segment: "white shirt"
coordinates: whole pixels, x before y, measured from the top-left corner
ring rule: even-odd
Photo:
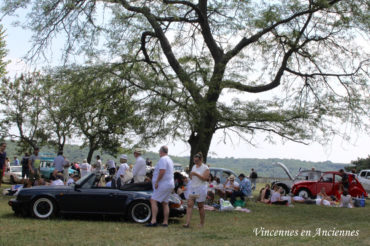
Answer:
[[[95,166],[95,171],[101,171],[102,166],[102,162],[100,159],[96,161]]]
[[[62,180],[58,179],[57,180],[53,180],[50,185],[53,186],[63,186],[64,184],[64,182]]]
[[[115,168],[115,162],[113,160],[109,160],[107,163],[108,167],[108,169]]]
[[[74,183],[74,179],[73,178],[69,178],[67,182],[67,186],[69,186]]]
[[[128,171],[129,167],[127,163],[122,163],[119,168],[119,169],[116,174],[116,178],[118,178],[122,175],[123,177],[125,174],[127,169]]]
[[[225,186],[225,190],[229,192],[231,192],[235,190],[235,189],[231,188],[232,186],[231,181],[230,183],[230,179],[226,184]],[[233,184],[235,188],[238,188],[239,186],[239,185],[234,179]]]
[[[80,169],[81,177],[83,177],[90,173],[91,169],[91,165],[88,163],[83,163],[80,165]]]
[[[166,156],[161,157],[155,168],[154,172],[153,173],[153,177],[152,181],[154,187],[154,185],[157,180],[159,173],[160,170],[165,170],[165,172],[162,178],[158,183],[158,190],[162,187],[167,188],[174,188],[174,180],[173,163],[171,159],[168,155],[164,155]]]
[[[281,197],[281,196],[280,192],[277,191],[276,193],[275,190],[272,194],[270,201],[273,202],[279,201]]]
[[[144,159],[140,156],[136,159],[136,162],[133,168],[133,177],[140,176],[145,176],[146,174],[146,163]]]
[[[191,181],[192,179],[191,185],[193,188],[197,187],[206,186],[208,182],[200,179],[200,178],[194,175],[193,174]],[[193,165],[191,172],[195,172],[200,175],[203,175],[205,171],[209,169],[208,166],[202,163],[198,168],[197,165]]]

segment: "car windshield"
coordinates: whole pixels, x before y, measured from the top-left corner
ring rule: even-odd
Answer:
[[[85,176],[80,179],[76,182],[77,183],[75,184],[80,186],[84,183],[86,182],[84,181],[91,178],[93,181],[95,178],[95,174],[91,173],[91,174]],[[91,177],[94,176],[94,178]]]
[[[183,170],[182,166],[176,165],[174,167],[175,172],[176,171],[182,171]]]
[[[308,180],[312,180],[314,181],[319,180],[321,176],[321,172],[320,171],[316,171],[306,170],[305,171],[301,171],[295,178],[296,181]]]
[[[10,169],[11,172],[21,172],[22,171],[22,167],[20,166],[12,166]]]

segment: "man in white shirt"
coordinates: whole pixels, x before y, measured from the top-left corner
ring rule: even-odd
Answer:
[[[91,172],[91,166],[88,162],[87,164],[87,159],[84,159],[82,164],[80,166],[80,170],[81,178],[87,175]]]
[[[238,191],[239,189],[239,184],[235,181],[235,177],[234,175],[230,175],[227,182],[226,181],[225,188],[225,194],[226,198],[231,197],[231,196],[234,191]]]
[[[114,175],[116,170],[116,165],[114,161],[115,160],[108,160],[107,164],[108,172],[109,170],[109,175]]]
[[[120,181],[125,178],[124,177],[126,173],[126,172],[129,168],[128,164],[127,163],[127,155],[123,154],[120,157],[120,163],[121,163],[119,168],[116,174],[112,183],[112,187],[116,187],[119,188],[124,184]]]
[[[99,154],[98,156],[97,154],[96,159],[96,163],[94,165],[94,172],[100,172],[102,168],[102,162]]]
[[[158,207],[157,202],[162,203],[163,211],[163,222],[162,226],[166,227],[168,226],[169,210],[168,202],[170,194],[172,193],[175,186],[174,183],[173,167],[173,163],[171,159],[168,155],[168,146],[162,146],[159,151],[160,159],[155,168],[152,179],[153,191],[150,202],[151,202],[152,216],[151,222],[145,225],[149,227],[153,227],[157,226],[157,221]]]
[[[134,153],[135,159],[136,157],[136,162],[133,168],[133,173],[134,183],[144,182],[146,175],[146,162],[141,155],[142,155],[142,150],[140,149],[135,149]]]

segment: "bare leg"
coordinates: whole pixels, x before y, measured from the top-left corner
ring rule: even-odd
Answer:
[[[168,203],[164,202],[162,202],[163,212],[164,215],[163,224],[168,225],[169,213],[169,207]]]
[[[156,222],[158,212],[158,208],[157,201],[152,199],[150,199],[152,213],[152,217],[151,222],[153,224],[157,223]]]
[[[200,217],[200,226],[203,227],[205,222],[205,213],[204,206],[204,202],[198,202],[198,205]]]
[[[186,218],[186,224],[185,224],[186,226],[190,225],[190,221],[192,216],[192,212],[194,204],[194,200],[192,199],[188,199],[187,205]]]

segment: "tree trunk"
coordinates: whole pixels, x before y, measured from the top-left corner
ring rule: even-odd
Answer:
[[[202,152],[203,156],[203,162],[206,163],[209,149],[215,130],[217,122],[216,118],[215,111],[212,112],[208,111],[200,121],[196,128],[191,134],[188,141],[190,145],[191,149],[189,164],[190,171],[193,165],[193,158],[196,153]]]
[[[87,158],[87,162],[91,164],[92,157],[95,150],[96,149],[90,148],[88,154]]]
[[[190,171],[194,163],[193,162],[193,158],[196,153],[201,152],[202,152],[204,158],[202,162],[206,163],[209,149],[214,132],[210,132],[196,133],[193,132],[190,137],[188,141],[191,147],[191,153],[189,165],[189,169]]]

